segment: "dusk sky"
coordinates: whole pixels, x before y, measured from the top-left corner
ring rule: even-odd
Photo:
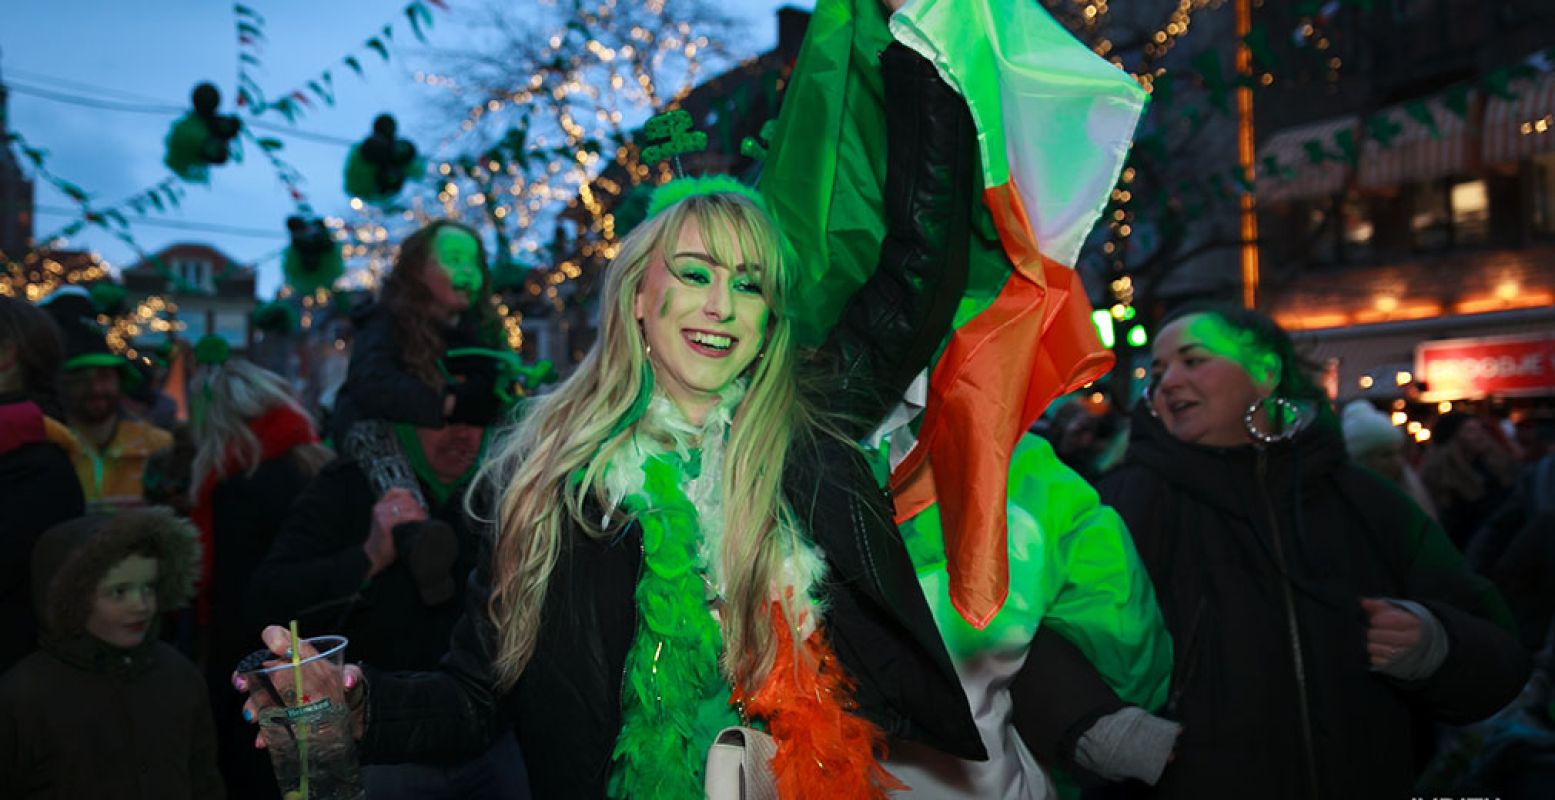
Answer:
[[[238,52],[232,3],[213,0],[0,0],[0,75],[11,86],[8,127],[47,152],[50,171],[78,185],[104,206],[149,188],[170,174],[163,164],[163,139],[197,82],[210,80],[222,90],[222,112],[231,113],[236,95]],[[408,0],[333,0],[308,3],[247,0],[247,4],[265,17],[267,39],[259,83],[272,98],[335,66],[336,106],[315,108],[294,127],[319,139],[260,129],[285,141],[283,156],[306,176],[308,196],[318,213],[339,216],[349,211],[340,179],[349,144],[366,136],[375,115],[388,111],[400,119],[402,133],[435,158],[456,154],[435,149],[461,122],[436,113],[435,90],[415,82],[413,73],[435,63],[436,52],[457,48],[486,9],[487,0],[446,0],[449,11],[433,9],[434,23],[423,46],[413,38],[402,12]],[[176,242],[209,242],[243,264],[261,259],[259,294],[268,299],[280,284],[278,251],[286,245],[284,220],[292,211],[290,199],[267,162],[249,147],[243,162],[213,169],[210,186],[188,185],[182,208],[151,216],[133,226],[134,239],[150,253]],[[737,58],[769,50],[776,41],[775,9],[784,5],[811,8],[810,0],[728,0],[724,6],[748,22],[747,35],[731,43]],[[45,181],[38,181],[36,235],[45,236],[79,217],[74,203]],[[127,267],[137,259],[130,247],[90,227],[69,245],[98,251],[115,267]],[[390,21],[396,26],[394,57],[386,64],[362,43]],[[338,65],[343,55],[364,55],[365,80]],[[263,121],[285,127],[284,119],[271,112]]]

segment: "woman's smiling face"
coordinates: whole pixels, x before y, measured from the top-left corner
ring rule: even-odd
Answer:
[[[746,264],[738,243],[733,244],[731,264],[719,263],[705,244],[695,221],[685,222],[667,259],[654,256],[635,298],[634,314],[642,325],[656,384],[692,422],[698,423],[718,401],[718,395],[749,367],[764,346],[770,311],[756,274],[761,265]]]
[[[1189,314],[1164,327],[1156,338],[1151,367],[1151,405],[1170,433],[1182,441],[1210,446],[1230,447],[1251,441],[1242,421],[1251,402],[1268,395],[1279,381],[1278,359],[1258,352],[1238,336],[1237,331],[1212,313]]]

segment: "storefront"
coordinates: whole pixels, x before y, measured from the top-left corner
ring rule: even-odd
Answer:
[[[1421,386],[1419,397],[1424,402],[1475,400],[1496,397],[1526,397],[1555,396],[1555,330],[1541,334],[1426,341],[1416,347],[1414,376]]]
[[[1547,415],[1555,406],[1555,306],[1292,332],[1299,349],[1324,370],[1330,394],[1341,404],[1361,397],[1394,414],[1394,420],[1418,441],[1426,441],[1434,417],[1454,408],[1487,412],[1514,422],[1536,411]]]

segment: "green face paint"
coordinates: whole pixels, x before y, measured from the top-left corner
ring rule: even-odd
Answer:
[[[759,284],[753,280],[754,269],[744,267],[743,250],[736,242],[725,251],[707,245],[695,223],[689,222],[681,229],[671,254],[648,265],[639,288],[634,311],[640,321],[650,357],[656,387],[669,397],[694,424],[700,424],[701,415],[716,404],[721,393],[753,365],[762,352],[771,313]]]
[[[1214,314],[1202,313],[1186,316],[1172,327],[1180,326],[1181,333],[1165,344],[1180,347],[1195,345],[1239,366],[1255,383],[1264,381],[1279,382],[1279,360],[1277,356],[1258,347],[1248,335],[1235,328]]]
[[[449,276],[454,289],[471,299],[479,292],[483,282],[480,263],[478,242],[474,236],[462,229],[454,227],[444,227],[438,231],[433,243],[434,255],[439,265]]]

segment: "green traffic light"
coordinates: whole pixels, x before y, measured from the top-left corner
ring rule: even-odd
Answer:
[[[1112,314],[1107,309],[1098,309],[1093,312],[1092,318],[1100,339],[1104,347],[1111,349],[1115,343],[1115,334]]]

